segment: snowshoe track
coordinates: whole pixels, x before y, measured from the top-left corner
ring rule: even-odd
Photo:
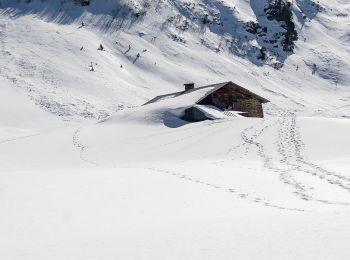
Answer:
[[[313,198],[305,194],[309,190],[314,188],[312,187],[307,187],[300,182],[296,181],[293,172],[300,172],[318,178],[326,183],[341,189],[346,192],[350,192],[350,179],[335,172],[327,170],[316,164],[307,160],[304,155],[305,145],[302,140],[300,132],[297,123],[296,114],[289,112],[282,112],[279,120],[278,139],[278,151],[281,157],[282,158],[278,161],[288,169],[280,172],[282,180],[288,184],[294,185],[296,189],[296,193],[306,200],[314,200],[331,204],[337,204],[350,205],[350,202],[332,202]]]

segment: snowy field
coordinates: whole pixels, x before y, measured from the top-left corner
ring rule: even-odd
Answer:
[[[350,225],[348,220],[350,215],[350,139],[341,140],[350,130],[350,122],[345,119],[297,118],[286,113],[280,117],[268,117],[264,119],[234,119],[188,125],[173,129],[158,123],[118,123],[118,117],[99,124],[5,141],[0,144],[1,162],[1,236],[0,256],[11,259],[193,259],[349,259],[348,242],[350,238]]]
[[[350,238],[350,77],[349,19],[350,5],[345,1],[320,0],[325,10],[304,24],[296,23],[302,38],[297,42],[295,54],[288,57],[280,70],[231,53],[223,47],[220,52],[213,51],[208,44],[216,45],[220,38],[212,31],[201,30],[198,34],[188,32],[180,33],[187,43],[175,42],[167,36],[175,28],[161,29],[161,21],[175,10],[156,16],[152,12],[140,22],[118,31],[102,30],[104,8],[61,16],[40,8],[39,1],[33,1],[34,7],[0,0],[0,76],[0,259],[30,260],[55,259],[59,260],[94,259],[177,259],[328,259],[350,260],[349,242]],[[239,83],[271,101],[264,106],[265,119],[230,117],[190,124],[176,117],[188,104],[186,98],[164,100],[145,106],[140,106],[157,95],[178,91],[185,82],[195,81],[200,86],[230,80]],[[256,1],[238,1],[235,8],[239,22],[251,20],[260,6]],[[214,1],[220,7],[233,5],[230,1]],[[186,1],[165,1],[174,8]],[[96,50],[101,42],[106,51]],[[317,64],[318,71],[312,71],[312,64]],[[296,16],[301,5],[294,7]],[[89,71],[92,61],[95,71]],[[329,8],[333,1],[338,7]],[[79,29],[82,20],[87,24]]]

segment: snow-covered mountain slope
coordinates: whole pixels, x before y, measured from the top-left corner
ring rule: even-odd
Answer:
[[[291,22],[295,27],[298,40],[291,42],[293,51],[284,51],[285,33],[285,22],[278,21],[278,15],[272,16],[273,8],[264,10],[269,4],[265,1],[187,1],[90,1],[90,5],[82,6],[76,1],[38,1],[13,1],[1,0],[1,77],[11,81],[6,86],[19,88],[36,104],[50,112],[68,119],[77,118],[101,119],[121,109],[139,105],[159,94],[181,89],[183,83],[191,81],[201,85],[232,80],[264,95],[276,105],[292,109],[307,115],[348,116],[349,86],[349,4],[343,1],[321,1],[317,3],[310,1],[295,1],[289,9]],[[272,6],[282,1],[268,1]],[[105,51],[97,50],[101,43]],[[89,71],[92,62],[95,71]],[[81,27],[81,21],[86,25]]]
[[[155,1],[89,0],[76,1],[62,0],[0,0],[0,208],[0,259],[153,259],[349,259],[348,242],[350,238],[350,162],[350,81],[349,66],[350,4],[344,0],[294,0],[290,6],[286,1],[271,0],[159,0]],[[272,101],[264,105],[265,119],[222,116],[207,108],[202,109],[220,119],[189,124],[178,116],[195,99],[188,95],[167,99],[145,106],[139,106],[157,95],[183,90],[182,83],[195,82],[198,86],[231,80]]]

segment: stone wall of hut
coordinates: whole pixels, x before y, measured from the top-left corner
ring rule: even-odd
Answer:
[[[222,109],[232,109],[232,110],[244,112],[243,116],[250,117],[255,117],[262,118],[264,117],[262,104],[259,100],[250,94],[239,88],[234,88],[226,86],[218,90],[211,94],[200,102],[199,104],[208,105],[213,105]]]
[[[238,100],[234,105],[234,110],[244,112],[243,116],[248,117],[254,117],[263,118],[264,116],[262,104],[256,99],[254,98],[248,98],[250,99],[246,99]]]

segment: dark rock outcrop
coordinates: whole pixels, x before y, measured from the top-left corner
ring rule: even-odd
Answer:
[[[271,21],[274,20],[282,23],[282,28],[285,29],[284,38],[282,41],[283,50],[289,52],[293,52],[295,47],[295,43],[298,39],[298,34],[296,30],[295,25],[293,20],[292,5],[291,3],[285,0],[269,0],[267,5],[264,10],[268,19]]]

